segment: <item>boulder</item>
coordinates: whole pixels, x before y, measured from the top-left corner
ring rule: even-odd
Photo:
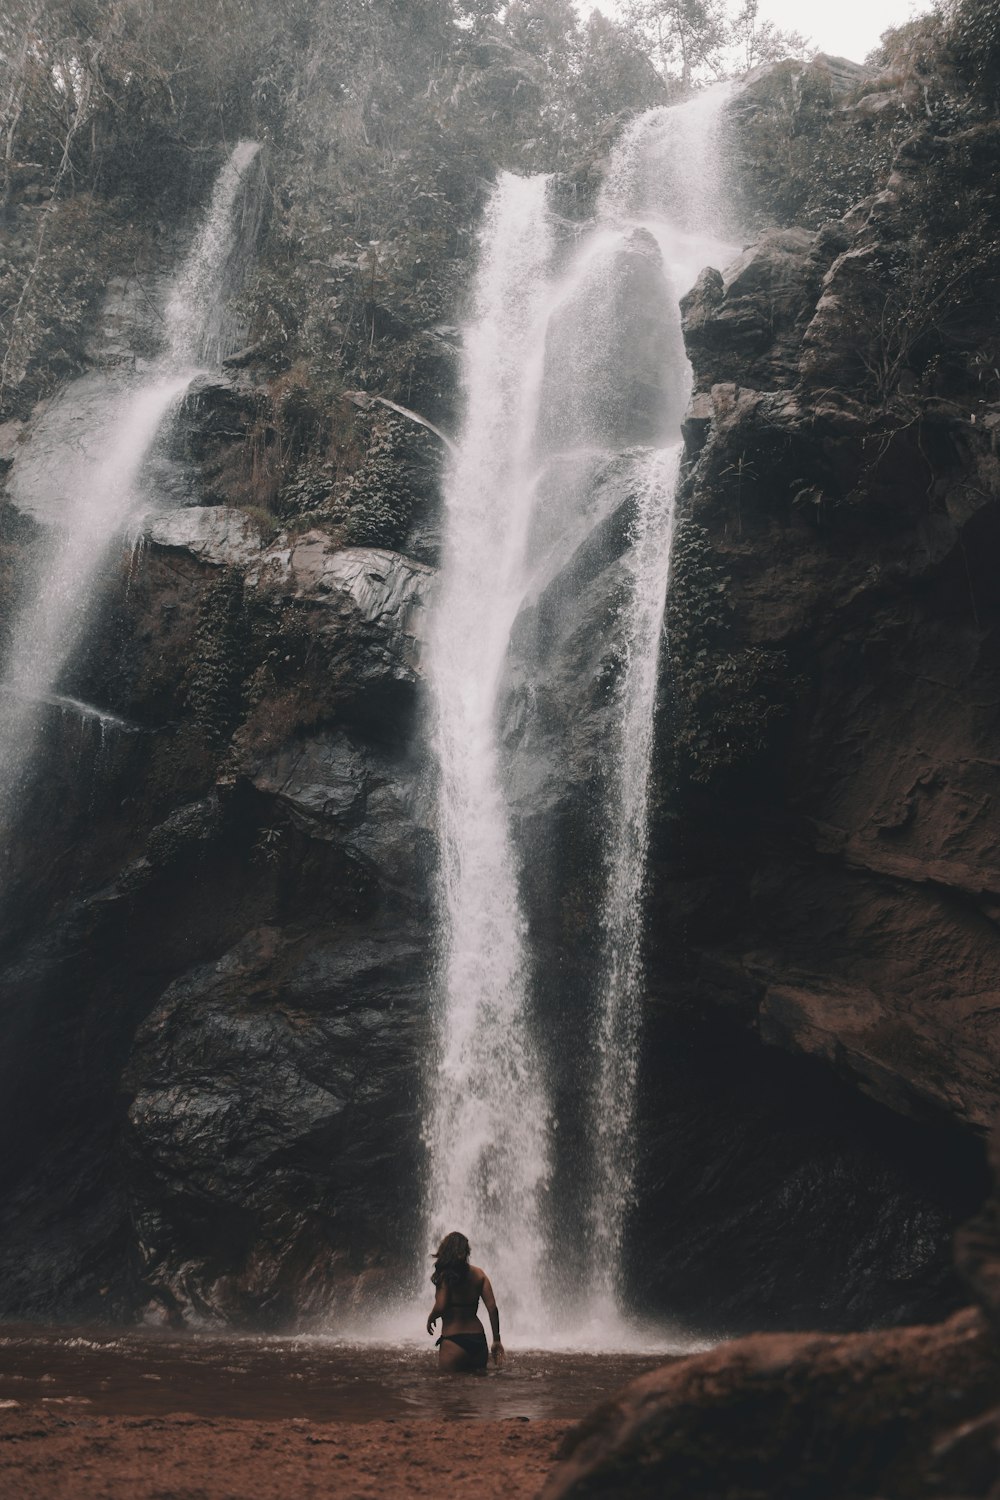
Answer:
[[[833,1337],[812,1334],[754,1335],[670,1364],[633,1382],[567,1435],[561,1462],[544,1486],[540,1500],[580,1500],[594,1496],[679,1497],[704,1493],[735,1500],[775,1492],[796,1498],[995,1496],[1000,1465],[1000,1215],[1000,1131],[993,1140],[994,1184],[986,1206],[958,1237],[958,1257],[982,1306],[963,1310],[941,1324]]]
[[[260,529],[244,511],[229,507],[187,507],[156,513],[147,524],[144,537],[151,545],[170,551],[183,551],[199,561],[214,567],[232,566],[247,567],[257,562],[262,549]]]
[[[235,948],[175,980],[137,1033],[124,1082],[132,1095],[125,1138],[132,1211],[142,1252],[141,1280],[148,1296],[172,1312],[260,1326],[322,1313],[327,1320],[358,1310],[357,1293],[376,1297],[409,1261],[403,1226],[412,1220],[414,1190],[420,1090],[412,1059],[425,1048],[425,940],[396,923],[390,930],[312,932],[305,943],[267,926],[249,932]]]
[[[758,390],[785,384],[797,366],[802,323],[814,307],[821,271],[817,253],[817,236],[803,229],[781,229],[768,232],[726,269],[725,276],[710,268],[704,271],[681,303],[685,341],[694,368],[696,388],[703,389],[707,383],[732,381]]]
[[[542,1489],[540,1500],[580,1500],[601,1495],[663,1500],[705,1494],[736,1500],[774,1493],[796,1500],[837,1500],[841,1497],[988,1495],[996,1475],[996,1454],[989,1463],[1000,1358],[980,1312],[967,1310],[941,1325],[836,1337],[811,1335],[757,1335],[675,1363],[635,1381],[572,1432],[564,1445],[565,1456]],[[985,1419],[990,1426],[970,1443],[970,1430]]]

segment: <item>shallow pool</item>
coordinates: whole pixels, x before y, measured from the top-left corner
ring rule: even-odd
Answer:
[[[665,1352],[581,1352],[508,1349],[505,1367],[482,1375],[439,1377],[433,1343],[396,1345],[308,1337],[219,1336],[138,1329],[124,1331],[10,1326],[0,1328],[0,1402],[99,1415],[141,1415],[187,1412],[212,1417],[357,1421],[446,1417],[479,1420],[577,1418],[629,1380],[668,1361]]]

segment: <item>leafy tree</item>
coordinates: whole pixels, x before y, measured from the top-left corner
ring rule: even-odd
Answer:
[[[995,111],[1000,105],[1000,0],[946,0],[943,9],[952,54],[967,79]]]
[[[811,50],[809,40],[797,31],[782,30],[773,22],[760,16],[760,0],[745,0],[731,22],[730,33],[730,44],[735,51],[738,71],[748,72],[762,65],[788,57],[805,58]]]
[[[686,90],[705,75],[720,77],[725,70],[725,55],[730,33],[725,0],[629,0],[626,11],[629,22],[648,38],[663,72],[677,75]]]
[[[579,48],[579,21],[573,0],[511,0],[505,15],[505,30],[511,41],[544,61],[554,72],[567,71],[572,67]]]
[[[579,57],[579,88],[597,117],[610,117],[624,110],[642,110],[666,102],[664,85],[639,37],[629,28],[617,23],[595,9],[586,22]]]

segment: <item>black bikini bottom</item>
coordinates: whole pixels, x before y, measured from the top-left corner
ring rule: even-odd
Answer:
[[[489,1348],[484,1332],[479,1332],[474,1334],[460,1334],[444,1335],[436,1341],[438,1346],[446,1340],[456,1343],[468,1356],[474,1369],[486,1368],[489,1358]]]

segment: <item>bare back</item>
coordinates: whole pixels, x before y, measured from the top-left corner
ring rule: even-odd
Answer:
[[[446,1299],[442,1314],[442,1334],[473,1333],[484,1331],[477,1315],[478,1304],[488,1283],[484,1270],[470,1264],[462,1281],[454,1285],[447,1285]]]

